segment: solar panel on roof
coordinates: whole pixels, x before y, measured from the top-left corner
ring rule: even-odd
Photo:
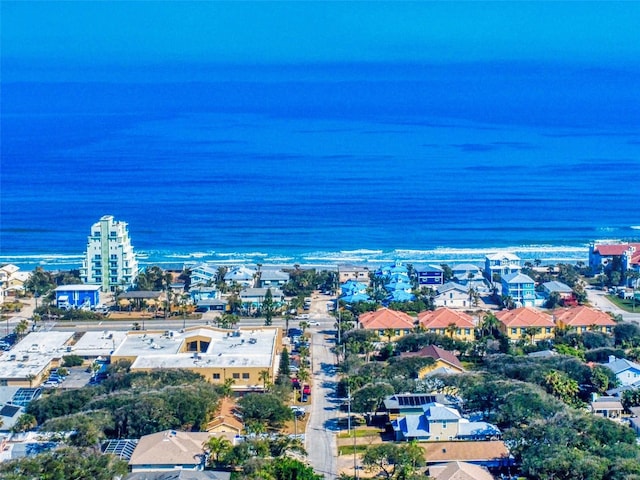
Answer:
[[[4,405],[0,411],[0,416],[12,417],[20,410],[20,406],[8,405]]]

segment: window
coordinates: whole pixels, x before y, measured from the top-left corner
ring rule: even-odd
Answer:
[[[218,373],[213,373],[213,379],[215,380],[219,380],[220,378],[220,374]]]
[[[517,328],[513,328],[512,327],[511,332],[513,335],[517,335]]]
[[[233,379],[238,379],[240,378],[240,374],[238,373],[233,373],[232,375]]]
[[[249,373],[242,373],[242,379],[248,380],[250,377]]]
[[[546,327],[546,330],[545,330],[547,334],[550,334],[551,332],[551,327]]]
[[[465,331],[465,335],[470,335],[470,333],[471,333],[469,328],[466,328]]]

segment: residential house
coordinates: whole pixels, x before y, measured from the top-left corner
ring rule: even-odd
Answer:
[[[408,269],[405,265],[396,262],[396,263],[389,265],[381,266],[375,273],[376,276],[383,277],[390,277],[393,275],[403,275],[408,277]]]
[[[478,421],[470,421],[462,417],[458,410],[435,402],[424,405],[422,414],[410,414],[396,418],[391,423],[396,441],[409,441],[413,440],[422,441],[457,440],[485,440],[495,438],[501,435],[500,430],[495,426],[486,422]]]
[[[611,243],[607,244],[594,244],[590,245],[589,258],[589,264],[592,274],[596,274],[601,271],[608,272],[612,270],[623,272],[630,270],[640,271],[640,243]]]
[[[537,300],[535,289],[535,281],[525,274],[518,272],[503,275],[501,279],[502,289],[502,295],[510,298],[515,302],[517,306],[535,306],[543,303],[543,299],[541,298]]]
[[[484,285],[484,281],[481,269],[477,265],[466,263],[451,266],[453,279],[456,283],[463,285],[471,285],[475,287],[479,285]]]
[[[432,403],[438,403],[446,406],[455,408],[459,406],[461,402],[459,398],[448,395],[436,393],[431,394],[419,393],[399,393],[385,397],[379,409],[385,413],[389,421],[393,420],[401,416],[416,414],[423,414],[423,406]]]
[[[532,307],[521,307],[513,310],[504,310],[496,312],[495,315],[499,321],[499,329],[503,333],[512,341],[523,339],[527,339],[532,343],[536,343],[541,340],[550,339],[554,337],[555,333],[555,326],[552,316]]]
[[[466,462],[455,461],[443,464],[430,466],[428,470],[429,478],[433,480],[494,480],[494,478],[486,468]]]
[[[367,312],[360,315],[358,320],[360,328],[375,331],[381,339],[387,338],[392,341],[397,339],[412,332],[414,325],[414,318],[403,312],[392,310],[384,307],[374,312]]]
[[[258,288],[275,288],[284,286],[290,279],[290,275],[286,272],[281,270],[271,269],[264,269],[259,272],[258,281]]]
[[[130,472],[142,472],[176,470],[203,470],[205,465],[206,457],[203,446],[213,435],[225,438],[233,445],[235,441],[235,434],[231,433],[214,434],[207,432],[185,432],[173,430],[167,430],[141,437],[129,461]]]
[[[432,311],[425,311],[418,314],[418,322],[420,327],[428,332],[446,335],[459,340],[469,341],[474,340],[475,336],[474,330],[476,326],[473,317],[463,312],[453,310],[447,307],[442,307]]]
[[[216,416],[208,422],[205,428],[207,432],[214,433],[223,433],[230,432],[240,436],[244,427],[243,423],[239,420],[238,416],[234,413],[235,405],[228,397],[224,397],[222,400]]]
[[[577,307],[557,309],[553,313],[557,327],[572,332],[579,333],[583,333],[587,331],[596,331],[604,333],[613,333],[613,328],[616,324],[609,314],[597,309],[583,305]]]
[[[447,282],[447,283],[438,287],[436,291],[437,293],[434,300],[435,306],[439,307],[462,308],[471,308],[472,303],[469,297],[469,287],[453,282]]]
[[[466,462],[491,468],[503,467],[513,465],[514,461],[506,445],[503,441],[495,440],[490,441],[475,441],[429,442],[421,445],[425,452],[425,459],[428,466],[457,461]]]
[[[24,292],[24,284],[28,279],[30,275],[30,272],[21,272],[17,266],[12,264],[7,264],[0,267],[0,304],[7,300],[7,297],[16,297],[19,293]]]
[[[405,352],[401,353],[401,357],[410,357],[433,358],[434,364],[422,368],[418,373],[418,378],[423,378],[428,375],[436,373],[441,374],[455,374],[465,372],[464,368],[454,353],[434,345],[428,345],[415,352]]]
[[[365,266],[343,265],[338,265],[338,280],[340,284],[342,284],[350,280],[357,282],[362,283],[368,286],[370,282],[370,273],[369,268]]]
[[[550,281],[542,284],[542,290],[545,297],[548,298],[551,294],[556,293],[561,300],[570,301],[574,299],[573,289],[567,285],[561,282],[557,281]]]
[[[73,308],[78,308],[93,309],[100,304],[100,295],[101,285],[72,284],[74,285],[65,285],[57,287],[54,291],[56,305],[60,308],[68,309]]]
[[[348,280],[341,285],[341,294],[339,300],[344,302],[349,303],[365,302],[371,300],[367,293],[367,285],[363,283],[352,280]]]
[[[409,302],[415,300],[415,295],[409,293],[404,290],[399,289],[397,290],[392,290],[386,298],[383,304],[388,305],[394,302]]]
[[[624,409],[619,397],[605,396],[599,396],[601,397],[594,398],[590,405],[591,412],[597,415],[607,418],[620,418]]]
[[[519,272],[521,268],[521,259],[517,256],[511,253],[505,252],[490,254],[485,257],[485,265],[484,274],[486,279],[491,283],[494,281],[494,274],[501,277],[503,276]]]
[[[256,285],[257,270],[243,266],[236,266],[228,270],[224,277],[224,281],[229,285],[238,284],[246,288],[252,288]]]
[[[615,375],[622,387],[635,384],[640,380],[640,365],[627,359],[619,359],[612,355],[611,354],[607,363],[601,364],[610,369]]]
[[[205,263],[203,263],[191,268],[191,276],[190,274],[191,282],[191,289],[195,286],[202,285],[212,285],[215,283],[218,271],[217,267],[213,265]]]
[[[423,286],[428,287],[435,287],[444,284],[444,271],[441,266],[435,265],[419,265],[415,267],[415,271],[419,287]]]
[[[284,294],[280,289],[274,288],[244,288],[239,295],[240,300],[245,308],[250,311],[260,308],[269,289],[275,306],[283,305],[284,300]]]
[[[198,285],[190,288],[189,293],[193,302],[197,304],[200,300],[207,299],[216,299],[220,298],[220,292],[216,286],[210,286],[210,287]]]

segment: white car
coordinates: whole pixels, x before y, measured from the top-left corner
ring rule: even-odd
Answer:
[[[308,323],[310,324],[308,325],[313,326],[320,326],[320,322],[316,321],[313,321]]]

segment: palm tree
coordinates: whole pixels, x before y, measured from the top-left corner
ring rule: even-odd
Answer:
[[[26,379],[29,383],[29,388],[32,388],[33,380],[35,380],[36,376],[36,375],[30,373],[25,376]]]
[[[487,333],[487,335],[491,334],[494,329],[498,328],[500,322],[496,316],[492,312],[488,312],[483,318],[481,325],[482,331]]]
[[[527,327],[525,330],[525,335],[530,338],[529,339],[530,344],[533,345],[535,336],[541,333],[543,328],[539,327]]]
[[[28,322],[26,319],[22,319],[16,326],[14,329],[14,333],[19,337],[23,337],[27,331],[28,329]]]
[[[259,379],[264,382],[263,383],[263,387],[266,392],[267,389],[267,384],[270,380],[271,376],[270,377],[270,372],[267,370],[261,370],[259,373]]]
[[[203,443],[203,448],[210,453],[213,457],[213,462],[210,463],[211,466],[218,465],[220,462],[220,457],[230,451],[232,447],[232,445],[230,441],[223,437],[217,437],[213,436]]]
[[[446,328],[446,333],[452,338],[457,331],[458,329],[456,324],[452,322],[451,324],[450,322]]]
[[[388,341],[387,343],[391,343],[391,339],[395,336],[395,330],[392,328],[388,328],[384,330],[384,335],[387,337]]]
[[[221,394],[225,397],[230,398],[233,394],[233,390],[232,388],[236,381],[232,378],[225,378],[223,384],[221,388]]]

